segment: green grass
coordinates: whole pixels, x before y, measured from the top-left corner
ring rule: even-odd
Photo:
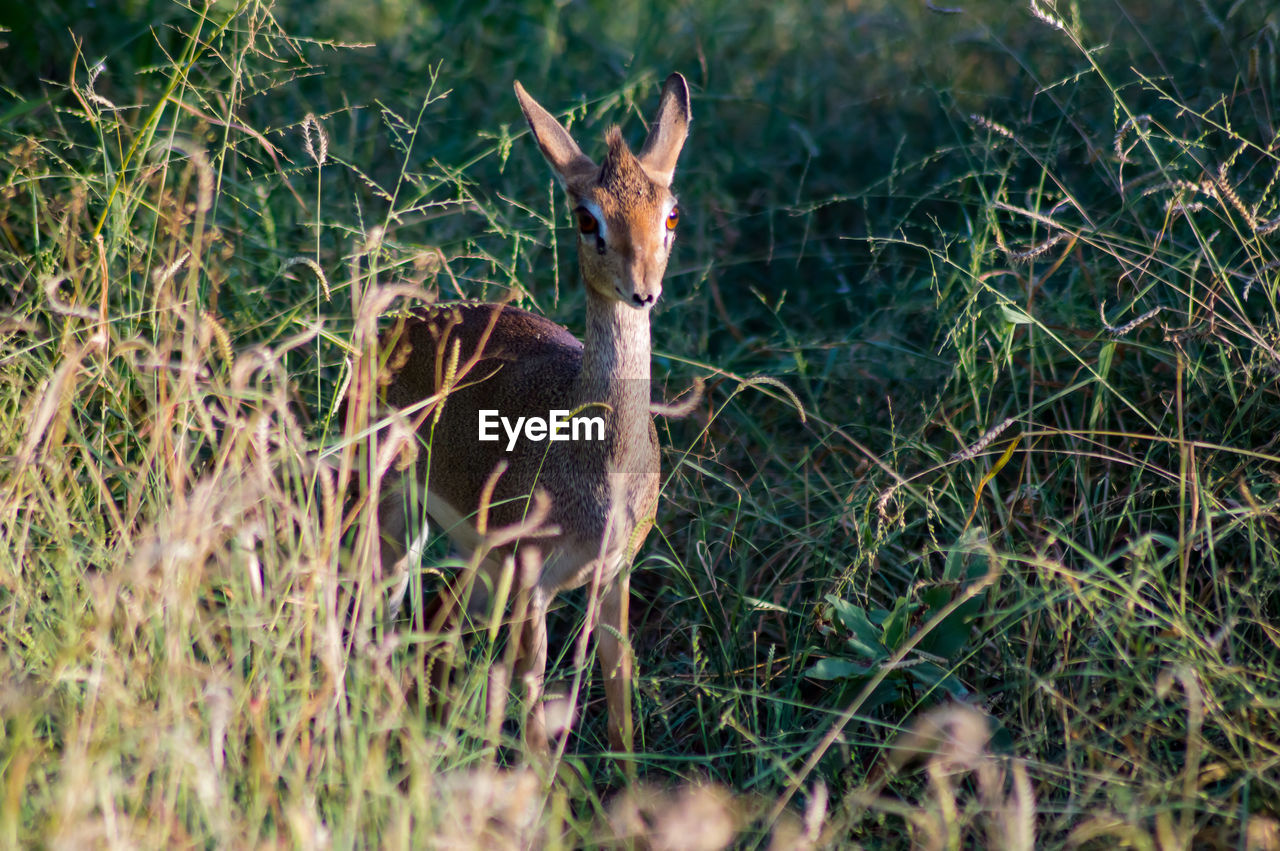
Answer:
[[[1280,13],[1265,4],[965,2],[951,12],[887,2],[528,3],[517,5],[243,1],[210,5],[134,0],[109,13],[79,1],[10,10],[0,60],[0,712],[0,845],[145,847],[594,845],[621,836],[657,847],[1011,847],[1280,848],[1280,120]],[[349,515],[317,452],[350,463],[357,447],[332,418],[350,357],[371,351],[378,313],[410,303],[407,292],[494,299],[510,294],[581,333],[582,309],[562,199],[518,114],[513,79],[570,122],[590,154],[615,120],[636,140],[671,69],[689,76],[695,122],[675,181],[685,216],[655,324],[655,373],[667,399],[704,377],[709,392],[692,417],[660,421],[665,478],[658,524],[632,575],[631,632],[638,665],[636,755],[608,755],[600,683],[590,681],[564,756],[549,776],[522,771],[518,703],[490,700],[507,651],[501,640],[473,642],[448,717],[434,719],[413,700],[433,637],[375,626],[344,633],[346,592],[377,600],[379,585],[342,555],[371,518]],[[568,688],[584,606],[579,592],[554,613],[551,683]],[[425,560],[430,572],[450,559],[441,541]]]

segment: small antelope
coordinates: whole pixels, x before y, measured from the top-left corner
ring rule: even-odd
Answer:
[[[598,581],[601,588],[599,646],[607,693],[610,744],[619,751],[630,747],[630,662],[625,653],[629,565],[654,522],[659,488],[660,452],[650,409],[650,311],[658,299],[680,214],[670,185],[692,116],[686,79],[674,72],[665,81],[655,119],[638,155],[632,153],[616,126],[606,133],[608,150],[599,166],[584,154],[564,127],[515,82],[515,92],[535,140],[567,192],[578,234],[577,254],[587,298],[584,341],[545,318],[507,305],[471,303],[423,309],[382,338],[386,348],[385,399],[390,406],[419,410],[418,438],[424,446],[412,471],[387,476],[379,509],[382,563],[389,572],[403,571],[400,596],[426,531],[422,511],[462,549],[473,552],[483,539],[481,530],[516,526],[530,514],[540,491],[548,498],[545,533],[489,552],[479,568],[496,588],[504,559],[524,543],[539,547],[542,567],[530,592],[527,621],[517,629],[517,677],[525,683],[530,712],[524,735],[532,750],[547,751],[547,733],[540,699],[547,654],[546,612],[556,593]],[[509,424],[548,420],[553,430],[560,413],[560,439],[530,424],[518,435]],[[473,608],[486,594],[478,581],[471,597]]]

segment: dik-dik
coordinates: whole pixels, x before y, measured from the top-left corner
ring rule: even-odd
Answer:
[[[539,547],[542,567],[528,593],[527,620],[513,629],[518,644],[516,674],[525,685],[530,712],[524,735],[532,750],[547,750],[547,733],[540,699],[547,654],[546,612],[556,593],[590,584],[601,588],[598,648],[605,678],[611,746],[619,750],[630,747],[630,661],[623,648],[627,627],[628,567],[654,522],[659,490],[660,451],[650,409],[650,312],[662,293],[663,278],[680,219],[671,183],[692,116],[686,79],[674,72],[665,81],[655,119],[637,156],[615,126],[606,133],[607,151],[599,164],[584,154],[565,128],[517,83],[514,89],[533,136],[567,193],[577,234],[577,257],[587,301],[584,341],[548,319],[508,305],[469,303],[423,309],[383,337],[385,403],[418,412],[420,452],[411,470],[386,475],[379,509],[382,563],[387,572],[408,571],[430,521],[465,551],[475,551],[482,539],[478,524],[491,531],[523,522],[541,490],[549,506],[542,535],[510,543],[485,555],[470,601],[475,609],[498,581],[505,557],[526,544]],[[525,428],[513,442],[509,425],[532,417],[554,428],[558,411],[560,440],[539,427]]]

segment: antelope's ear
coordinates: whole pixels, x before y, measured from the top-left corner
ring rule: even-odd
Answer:
[[[680,73],[672,73],[665,81],[656,115],[638,158],[654,181],[670,187],[679,155],[687,137],[691,116],[689,88],[685,79]]]
[[[592,181],[598,169],[591,159],[584,154],[563,125],[529,95],[520,83],[516,80],[514,88],[525,118],[540,149],[564,186],[571,189],[585,181]]]

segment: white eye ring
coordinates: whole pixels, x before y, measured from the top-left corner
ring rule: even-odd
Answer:
[[[593,237],[600,243],[606,242],[608,236],[607,227],[602,211],[597,204],[583,199],[574,209],[575,225],[581,237],[585,239]]]

